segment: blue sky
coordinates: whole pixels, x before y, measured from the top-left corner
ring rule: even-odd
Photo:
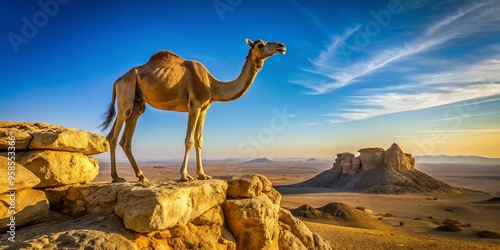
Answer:
[[[248,50],[245,38],[284,42],[288,46],[287,54],[269,58],[250,89],[241,99],[227,103],[214,103],[207,115],[204,137],[204,158],[303,157],[335,157],[336,153],[345,151],[354,152],[363,147],[388,147],[395,141],[406,151],[418,155],[477,155],[500,158],[500,1],[430,1],[425,0],[341,1],[188,1],[88,1],[66,0],[16,1],[0,2],[2,18],[0,33],[4,35],[0,43],[2,91],[0,95],[0,119],[11,121],[47,122],[107,134],[98,130],[102,115],[110,101],[113,82],[134,66],[143,65],[157,50],[170,50],[184,58],[202,62],[217,78],[228,81],[237,78]],[[187,114],[162,111],[149,107],[140,119],[133,141],[135,154],[140,160],[182,158]],[[98,158],[107,159],[107,153]]]

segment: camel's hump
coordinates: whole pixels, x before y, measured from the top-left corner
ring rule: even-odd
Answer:
[[[172,52],[167,50],[161,50],[151,56],[149,61],[161,59],[169,57],[175,57],[179,58],[179,56]]]

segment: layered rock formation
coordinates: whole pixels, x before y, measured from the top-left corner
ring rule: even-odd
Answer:
[[[6,156],[10,141],[9,137],[15,136],[15,153],[16,162],[22,165],[37,176],[41,181],[34,187],[39,188],[51,187],[91,181],[97,176],[99,168],[97,160],[88,155],[103,153],[109,149],[109,145],[106,139],[100,135],[80,130],[44,123],[36,123],[10,122],[0,121],[0,155]]]
[[[9,231],[11,226],[17,227],[25,225],[29,223],[38,221],[46,217],[49,211],[49,205],[45,193],[42,191],[31,189],[41,182],[39,178],[22,166],[16,163],[13,169],[14,175],[11,174],[7,167],[9,164],[8,158],[0,156],[0,176],[3,176],[0,179],[0,231]],[[7,176],[13,176],[15,179],[8,180]],[[11,216],[15,217],[15,219],[11,221]]]
[[[9,146],[9,141],[8,136],[16,136],[16,150],[22,151],[25,150],[52,150],[72,152],[80,152],[86,155],[98,154],[109,150],[109,145],[107,141],[103,136],[85,131],[46,123],[11,122],[4,121],[0,121],[0,150],[6,150]]]
[[[211,180],[187,182],[161,181],[107,184],[101,183],[77,184],[45,189],[53,210],[81,218],[74,229],[69,229],[68,223],[51,226],[52,232],[32,238],[20,238],[20,242],[10,246],[14,249],[43,249],[49,247],[83,247],[83,244],[91,244],[98,249],[116,246],[127,246],[127,249],[331,249],[328,243],[316,234],[312,233],[305,225],[288,211],[280,208],[281,195],[272,186],[268,179],[260,175],[238,177],[228,180]],[[108,233],[106,237],[107,241],[91,242],[91,237],[99,237],[99,226],[104,226]],[[88,222],[88,226],[80,227],[83,221]],[[29,228],[21,235],[30,235]]]
[[[337,154],[333,168],[336,171],[342,173],[354,174],[359,170],[368,170],[378,168],[386,168],[397,171],[411,171],[415,169],[415,161],[411,154],[404,153],[398,145],[395,142],[391,147],[386,150],[379,148],[364,148],[359,150],[360,155],[354,158],[354,154],[347,152]]]
[[[399,193],[416,193],[435,192],[456,193],[461,192],[461,189],[452,187],[425,174],[415,169],[415,160],[410,154],[404,153],[398,145],[394,143],[386,150],[379,148],[365,148],[358,151],[360,154],[356,157],[351,153],[338,153],[332,168],[303,183],[297,184],[297,186],[327,187],[344,191],[352,191],[370,193],[401,194]]]

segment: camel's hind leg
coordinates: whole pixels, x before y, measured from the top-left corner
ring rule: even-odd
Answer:
[[[130,116],[126,119],[125,124],[125,128],[122,137],[120,141],[120,145],[125,153],[129,161],[134,169],[136,177],[138,177],[140,181],[148,181],[139,167],[132,153],[132,139],[136,126],[139,117],[144,113],[145,109],[145,103],[143,102],[141,103],[135,104],[132,112]]]
[[[116,155],[115,157],[116,151],[117,139],[120,133],[123,124],[125,119],[118,114],[113,126],[108,135],[107,138],[110,145],[111,170],[112,182],[125,182],[125,179],[118,177],[116,169]]]
[[[194,180],[194,178],[188,174],[187,168],[189,155],[192,148],[194,144],[194,133],[196,125],[197,122],[200,114],[201,109],[198,107],[193,107],[193,104],[190,103],[189,105],[188,122],[186,135],[185,142],[185,151],[184,158],[180,172],[181,174],[181,181],[190,181]]]
[[[195,131],[195,141],[196,155],[196,159],[198,179],[201,180],[211,179],[212,177],[208,175],[205,174],[203,169],[202,162],[202,158],[201,154],[203,142],[203,131],[204,123],[206,115],[208,108],[204,109],[206,110],[202,110],[197,121]]]
[[[131,114],[134,106],[134,102],[136,90],[136,70],[131,70],[115,82],[115,86],[117,106],[117,113],[115,121],[111,130],[107,137],[110,145],[111,165],[111,175],[113,179],[112,183],[113,182],[124,182],[125,179],[118,177],[116,169],[116,160],[115,155],[116,147],[119,135],[121,131],[123,124]]]

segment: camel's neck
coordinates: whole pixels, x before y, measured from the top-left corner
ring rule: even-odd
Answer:
[[[228,82],[223,82],[213,78],[211,80],[212,96],[214,101],[230,101],[235,100],[239,98],[249,89],[253,82],[258,72],[263,66],[263,60],[260,60],[254,57],[250,52],[247,56],[246,61],[240,74],[235,80]]]

